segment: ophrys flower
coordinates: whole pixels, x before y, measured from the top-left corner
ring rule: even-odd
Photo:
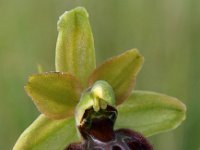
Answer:
[[[81,140],[77,134],[76,125],[79,125],[86,111],[91,108],[96,112],[102,111],[111,106],[118,111],[118,116],[115,124],[115,128],[125,128],[132,129],[143,134],[143,135],[148,136],[175,128],[184,120],[186,110],[185,105],[175,98],[161,94],[152,92],[138,91],[132,91],[134,86],[136,77],[143,63],[143,58],[139,52],[135,49],[129,50],[120,55],[113,57],[96,67],[93,37],[88,19],[88,15],[85,9],[79,7],[63,14],[58,22],[58,39],[56,47],[56,67],[55,72],[50,72],[42,73],[30,76],[29,81],[25,88],[28,94],[36,105],[38,109],[42,114],[28,127],[20,137],[14,147],[14,150],[27,150],[31,149],[44,150],[63,150],[69,143]],[[79,101],[84,96],[90,96],[84,101]],[[99,81],[105,82],[109,85],[105,87]],[[74,115],[76,106],[77,108],[76,115]],[[109,92],[112,88],[113,94]],[[89,95],[86,94],[89,89]]]

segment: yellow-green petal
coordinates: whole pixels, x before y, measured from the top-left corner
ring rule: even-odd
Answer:
[[[45,73],[33,75],[29,77],[29,81],[27,85],[26,84],[25,89],[29,96],[30,96],[40,112],[51,118],[58,119],[60,119],[65,118],[69,116],[74,115],[74,109],[79,100],[80,94],[82,90],[79,81],[73,76],[68,73],[54,72],[48,72],[50,73]]]
[[[64,119],[60,120],[52,120],[43,115],[40,115],[21,135],[17,141],[13,149],[14,150],[63,150],[66,146],[72,142],[77,142],[79,139],[76,132],[77,132],[75,126],[75,119],[73,118]]]
[[[87,79],[89,75],[96,66],[95,54],[94,47],[94,42],[92,33],[91,28],[89,23],[88,14],[85,8],[79,7],[64,13],[60,18],[58,22],[58,31],[59,31],[56,48],[56,71],[69,72],[78,78],[85,87],[86,85]]]
[[[133,130],[137,131],[145,135],[146,136],[150,136],[155,134],[173,129],[180,125],[185,118],[186,111],[186,107],[182,102],[175,98],[166,95],[160,94],[154,92],[138,91],[134,91],[128,99],[127,101],[122,104],[118,106],[118,116],[116,124],[116,128],[129,128]]]
[[[89,78],[89,85],[92,85],[95,81],[100,80],[104,80],[108,82],[110,84],[114,91],[116,99],[116,103],[117,105],[122,103],[130,94],[134,86],[136,76],[140,69],[143,63],[143,58],[140,54],[136,49],[132,49],[118,56],[116,56],[106,61],[94,70],[94,71]]]

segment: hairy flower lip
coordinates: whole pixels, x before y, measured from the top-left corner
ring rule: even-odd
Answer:
[[[80,143],[72,143],[68,145],[65,149],[66,150],[91,150],[89,149],[98,150],[105,150],[109,149],[110,150],[153,150],[153,148],[151,144],[149,143],[147,139],[146,139],[140,134],[136,132],[129,129],[119,129],[115,131],[115,136],[119,137],[118,138],[117,140],[110,141],[106,143],[105,141],[104,143],[97,141],[93,141],[93,142],[85,140]]]
[[[96,150],[99,148],[102,150],[108,150],[106,149],[115,150],[152,150],[152,147],[146,138],[141,135],[141,134],[136,132],[129,129],[122,129],[114,130],[114,124],[117,117],[117,111],[118,110],[113,107],[108,105],[106,109],[101,109],[97,112],[91,107],[86,110],[83,116],[81,125],[77,126],[83,138],[82,143],[73,143],[69,145],[66,149],[67,150],[87,150],[92,149]]]

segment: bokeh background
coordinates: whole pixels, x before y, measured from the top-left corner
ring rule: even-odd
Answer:
[[[26,83],[29,75],[37,72],[37,63],[42,64],[46,71],[54,70],[54,57],[57,34],[56,24],[59,16],[65,11],[73,8],[77,6],[82,6],[86,7],[89,13],[95,41],[97,59],[98,63],[107,58],[132,48],[138,48],[145,58],[145,63],[143,68],[139,75],[137,82],[136,89],[155,91],[174,96],[186,103],[188,109],[186,121],[178,128],[172,131],[153,136],[150,139],[156,150],[200,150],[200,1],[196,0],[111,0],[35,0],[0,0],[0,150],[10,150],[21,133],[39,114],[34,105],[24,91],[23,87]]]

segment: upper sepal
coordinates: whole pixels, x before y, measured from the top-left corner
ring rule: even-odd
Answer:
[[[74,109],[79,100],[80,94],[82,90],[81,86],[79,82],[75,77],[68,73],[54,72],[47,72],[49,73],[45,73],[33,75],[29,77],[29,81],[25,88],[26,91],[33,101],[41,113],[43,113],[47,116],[54,119],[60,119],[65,118],[74,114]]]
[[[85,8],[79,7],[76,8],[70,11],[64,13],[60,18],[58,22],[58,32],[59,32],[57,41],[56,50],[56,71],[66,72],[70,72],[70,73],[78,78],[81,82],[84,87],[86,86],[86,82],[89,75],[96,66],[95,54],[94,47],[94,42],[92,33],[88,17],[88,14]]]

